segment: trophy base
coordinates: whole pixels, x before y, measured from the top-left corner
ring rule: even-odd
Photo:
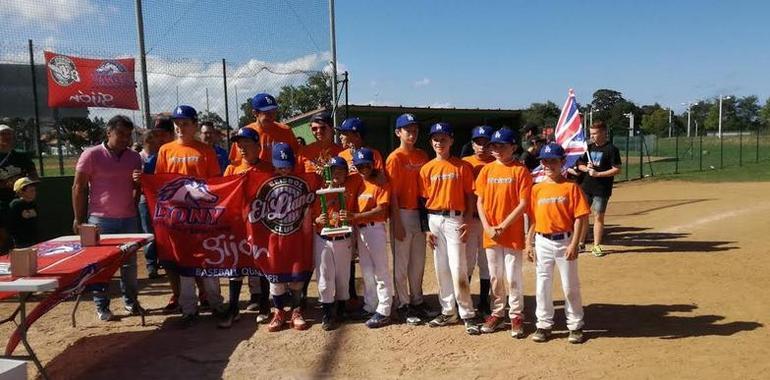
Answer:
[[[352,233],[352,227],[348,226],[344,226],[340,227],[327,227],[323,228],[320,234],[322,236],[336,236],[348,234]]]

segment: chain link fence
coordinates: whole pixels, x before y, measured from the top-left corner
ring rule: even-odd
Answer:
[[[46,175],[71,175],[79,153],[85,147],[99,143],[104,137],[103,123],[114,115],[123,114],[132,119],[137,127],[135,143],[147,125],[143,117],[137,19],[137,1],[131,0],[6,0],[0,8],[0,86],[0,123],[8,124],[16,130],[16,149],[28,151],[38,157],[38,170]],[[270,0],[255,2],[228,0],[146,0],[141,2],[145,41],[149,110],[152,115],[168,112],[181,103],[197,108],[201,120],[210,120],[223,129],[236,129],[250,121],[249,98],[260,92],[268,92],[282,99],[280,94],[308,86],[313,78],[322,78],[328,84],[331,75],[328,6],[327,0]],[[135,58],[137,70],[135,74],[140,110],[128,110],[101,108],[73,109],[48,109],[44,51],[89,58]],[[288,118],[318,105],[288,106],[278,116]],[[40,136],[36,130],[36,119],[40,127]],[[36,102],[33,87],[38,91]]]

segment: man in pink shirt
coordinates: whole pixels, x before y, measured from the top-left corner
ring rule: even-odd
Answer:
[[[72,194],[72,200],[74,215],[73,232],[77,234],[80,225],[87,222],[99,226],[101,233],[139,233],[137,210],[137,187],[133,178],[134,171],[141,170],[142,162],[139,153],[130,149],[134,125],[127,116],[118,115],[109,120],[106,127],[107,138],[104,143],[85,149],[77,162]],[[132,314],[138,314],[142,311],[137,299],[138,286],[137,277],[137,260],[135,255],[131,255],[121,268],[121,288],[125,304],[125,310]],[[107,292],[107,284],[103,284],[93,293],[99,319],[109,321],[113,316],[109,308],[110,301]]]

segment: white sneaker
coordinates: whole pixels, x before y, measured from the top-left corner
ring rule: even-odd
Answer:
[[[98,318],[102,321],[109,321],[113,319],[113,313],[108,309],[97,309],[97,314]]]

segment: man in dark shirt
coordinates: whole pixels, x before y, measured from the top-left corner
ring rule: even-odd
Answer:
[[[14,150],[15,140],[15,134],[13,129],[6,125],[0,123],[0,254],[6,254],[11,246],[11,240],[8,235],[7,226],[8,224],[7,217],[8,210],[10,202],[15,198],[13,187],[15,181],[23,177],[28,177],[34,180],[38,178],[37,172],[33,162],[28,155]]]
[[[606,255],[601,246],[604,229],[604,218],[609,199],[611,195],[615,176],[621,172],[621,162],[619,150],[609,142],[606,125],[601,121],[596,121],[589,129],[591,142],[588,146],[588,151],[578,162],[578,170],[587,174],[584,178],[581,186],[588,199],[594,217],[593,234],[594,238],[592,252],[595,256],[600,257]],[[587,233],[587,228],[584,228],[581,240],[581,247],[584,247],[584,243]]]
[[[14,190],[19,197],[10,202],[8,216],[8,227],[16,248],[25,248],[33,245],[38,242],[38,215],[36,201],[36,185],[39,181],[30,179],[29,177],[23,177],[14,182]]]
[[[529,139],[528,146],[524,151],[519,157],[519,159],[528,169],[530,171],[534,170],[538,166],[540,165],[540,161],[537,158],[540,150],[545,143],[545,139],[535,136]]]

